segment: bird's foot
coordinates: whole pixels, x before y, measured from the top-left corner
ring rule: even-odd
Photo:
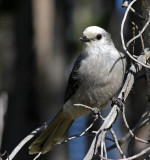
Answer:
[[[95,119],[101,118],[103,121],[104,119],[101,114],[100,110],[97,108],[93,108],[92,115]]]
[[[123,108],[125,104],[124,105],[124,101],[120,98],[115,98],[115,97],[111,99],[112,103],[111,105],[113,108],[113,105],[117,105],[120,109],[120,110],[124,110],[121,108]]]

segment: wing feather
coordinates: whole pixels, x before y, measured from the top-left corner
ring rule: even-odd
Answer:
[[[80,79],[78,75],[78,70],[80,67],[82,60],[86,59],[85,58],[85,54],[80,54],[77,58],[74,65],[71,73],[69,77],[68,83],[66,89],[64,99],[64,103],[66,103],[72,96],[73,95],[74,95],[80,85]]]

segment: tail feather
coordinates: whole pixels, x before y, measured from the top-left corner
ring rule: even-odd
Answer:
[[[70,118],[66,117],[65,116],[63,112],[64,111],[60,111],[48,126],[43,132],[29,147],[29,154],[35,154],[41,152],[43,154],[51,150],[56,144],[60,143],[65,139],[67,132],[72,124],[74,120]]]

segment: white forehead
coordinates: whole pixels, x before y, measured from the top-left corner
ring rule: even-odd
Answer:
[[[92,26],[88,27],[84,30],[83,35],[92,37],[93,36],[97,35],[98,34],[103,34],[107,33],[104,29],[96,26]]]

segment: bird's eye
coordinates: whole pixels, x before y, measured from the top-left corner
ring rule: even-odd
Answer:
[[[99,34],[95,37],[99,40],[103,37],[101,36],[103,35]]]

